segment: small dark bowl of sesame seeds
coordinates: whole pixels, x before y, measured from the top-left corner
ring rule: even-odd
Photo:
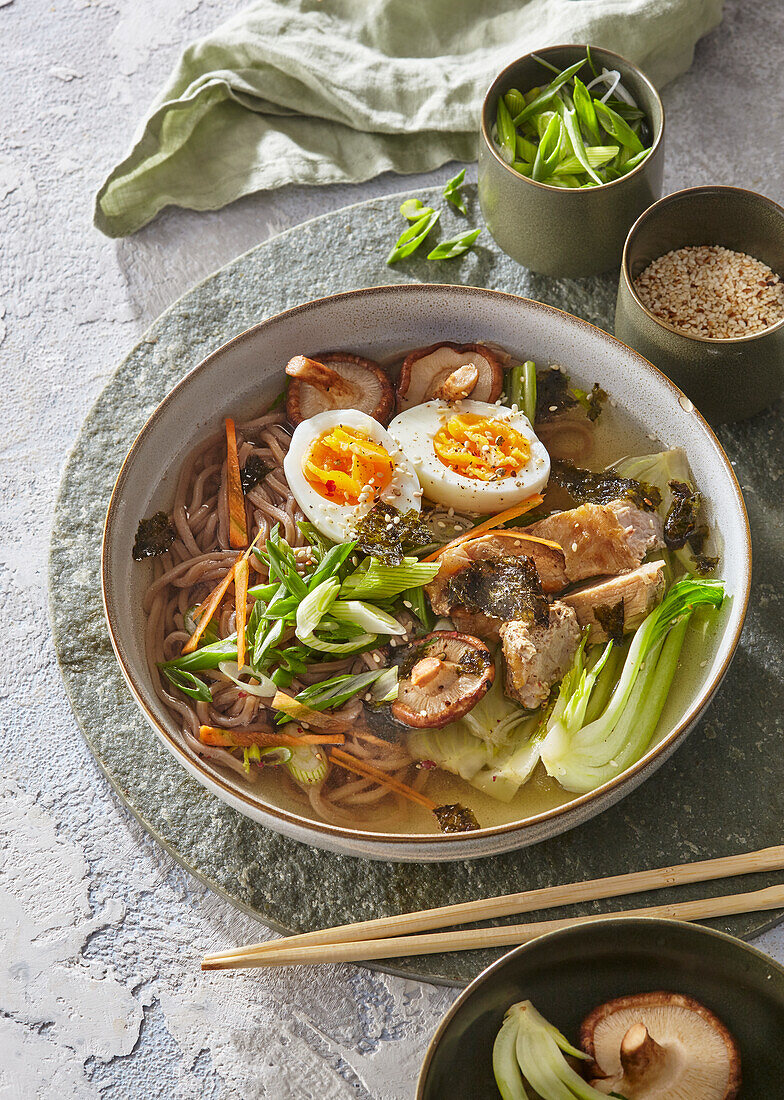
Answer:
[[[724,186],[703,186],[676,192],[658,201],[640,216],[627,237],[622,261],[615,320],[615,336],[645,356],[677,384],[711,423],[746,419],[770,405],[784,393],[784,209],[769,198],[744,189]]]

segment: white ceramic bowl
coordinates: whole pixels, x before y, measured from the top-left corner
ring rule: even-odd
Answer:
[[[124,675],[144,715],[169,750],[200,783],[235,809],[268,827],[303,842],[342,853],[381,859],[427,861],[473,858],[501,853],[546,839],[582,823],[618,801],[651,775],[680,744],[721,682],[738,641],[747,604],[751,569],[750,537],[744,503],[731,466],[710,428],[685,396],[643,357],[589,323],[540,303],[499,292],[461,286],[403,285],[354,291],[310,302],[268,319],[219,348],[184,378],[156,409],[134,443],[117,479],[105,525],[102,565],[104,601],[112,643]],[[229,413],[241,421],[280,391],[286,361],[302,351],[343,348],[378,359],[441,340],[497,342],[543,364],[559,363],[582,386],[598,380],[614,401],[666,447],[684,447],[711,517],[716,518],[723,543],[721,569],[727,594],[719,625],[707,643],[698,669],[692,669],[687,688],[675,682],[654,745],[636,765],[594,792],[525,819],[465,834],[417,834],[362,831],[313,821],[251,789],[185,748],[173,721],[154,692],[144,655],[142,598],[149,576],[146,568],[132,563],[130,552],[139,518],[171,505],[177,472],[188,452]]]

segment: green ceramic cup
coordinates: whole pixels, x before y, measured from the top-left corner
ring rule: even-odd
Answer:
[[[784,278],[784,209],[769,198],[747,190],[724,186],[701,186],[673,193],[661,199],[642,214],[630,230],[623,253],[615,319],[615,336],[647,358],[683,390],[706,418],[713,424],[744,419],[766,408],[784,392],[784,319],[757,334],[731,339],[713,339],[684,335],[654,316],[641,302],[634,288],[634,279],[655,259],[669,251],[690,245],[718,245],[756,257]]]
[[[548,83],[548,73],[531,53],[510,64],[495,80],[486,94],[482,109],[478,164],[478,185],[480,204],[485,222],[499,246],[515,261],[539,273],[562,277],[581,277],[603,272],[619,265],[627,231],[638,216],[661,195],[664,158],[664,114],[661,101],[651,81],[634,65],[613,52],[590,47],[595,66],[619,71],[624,85],[647,116],[654,136],[652,152],[637,168],[615,182],[584,189],[562,189],[523,177],[503,161],[491,136],[499,97],[515,86],[523,91]],[[562,70],[585,55],[585,45],[559,45],[537,50],[537,54]]]
[[[738,939],[699,925],[649,918],[615,918],[570,927],[538,938],[510,952],[483,973],[461,994],[440,1025],[424,1058],[416,1100],[500,1100],[492,1069],[492,1046],[508,1006],[517,1001],[529,998],[540,1012],[574,1042],[582,1019],[598,1004],[629,994],[662,990],[690,995],[711,1009],[729,1029],[739,1043],[743,1082],[740,1095],[745,1100],[771,1100],[782,1095],[781,1052],[784,1041],[784,970],[775,961]]]

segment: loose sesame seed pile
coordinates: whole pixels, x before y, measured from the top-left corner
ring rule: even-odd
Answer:
[[[784,318],[784,282],[767,265],[748,255],[717,246],[688,246],[665,254],[651,263],[635,280],[635,287],[642,302],[655,316],[686,334],[713,339],[736,338],[759,332]]]

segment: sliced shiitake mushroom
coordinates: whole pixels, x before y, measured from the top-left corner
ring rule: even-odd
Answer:
[[[377,362],[344,352],[336,352],[323,355],[317,360],[301,355],[293,357],[286,366],[286,373],[290,378],[287,399],[287,416],[293,425],[327,410],[349,408],[365,412],[383,424],[387,423],[394,409],[394,389],[386,372]]]
[[[660,991],[622,997],[595,1008],[581,1024],[580,1045],[594,1061],[588,1072],[595,1077],[590,1083],[600,1093],[621,1095],[630,1100],[736,1100],[741,1086],[740,1053],[735,1039],[715,1014],[690,996]]]
[[[480,640],[470,635],[449,631],[434,631],[399,652],[396,659],[400,664],[398,696],[391,708],[393,716],[405,725],[416,728],[440,728],[466,714],[485,694],[495,679],[495,667],[487,646]]]
[[[397,404],[400,411],[438,397],[451,401],[468,398],[493,403],[500,395],[503,385],[503,371],[498,357],[484,345],[443,342],[411,352],[403,363],[397,389]]]

